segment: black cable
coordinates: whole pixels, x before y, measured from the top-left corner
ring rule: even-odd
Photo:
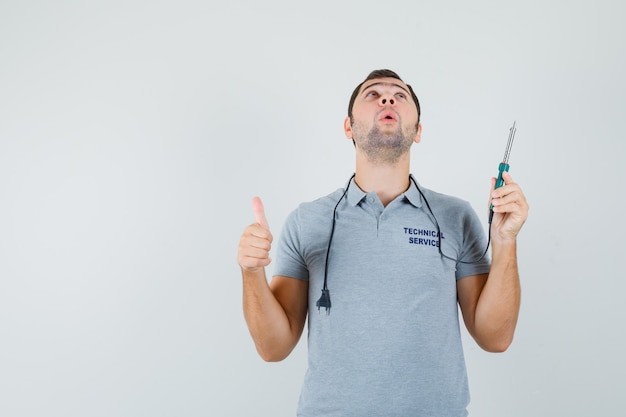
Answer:
[[[316,303],[319,312],[320,308],[323,307],[326,309],[326,314],[328,315],[330,311],[331,305],[330,294],[327,286],[328,266],[328,262],[330,250],[335,228],[335,219],[337,208],[340,203],[343,199],[347,193],[351,182],[355,176],[355,172],[350,178],[348,182],[345,190],[340,198],[336,204],[334,208],[333,213],[332,223],[330,236],[326,254],[324,276],[324,281],[323,285],[322,294]]]
[[[330,293],[327,286],[328,276],[328,261],[336,223],[335,220],[336,213],[338,206],[347,194],[350,184],[355,176],[354,173],[349,180],[345,190],[334,207],[331,230],[326,254],[324,274],[324,279],[321,297],[317,300],[316,305],[319,312],[322,306],[326,309],[326,314],[329,314],[331,306]],[[429,211],[437,229],[438,243],[438,250],[441,256],[459,263],[470,264],[479,262],[484,258],[488,251],[490,245],[491,235],[491,223],[493,215],[493,211],[491,211],[489,219],[488,241],[485,250],[479,259],[471,261],[465,261],[445,255],[442,250],[441,231],[440,227],[432,209],[428,201],[415,180],[412,176],[408,176],[416,187],[424,201]]]
[[[441,231],[439,225],[435,216],[430,206],[428,201],[418,185],[412,176],[410,176],[411,181],[413,182],[424,201],[427,207],[430,212],[435,225],[437,229],[438,239],[438,249],[441,256],[450,260],[461,263],[467,264],[471,264],[476,263],[480,261],[484,258],[488,251],[490,245],[491,233],[491,221],[493,216],[493,212],[492,210],[489,219],[488,236],[488,240],[487,245],[484,252],[478,259],[470,261],[465,261],[448,256],[444,254],[441,248]]]

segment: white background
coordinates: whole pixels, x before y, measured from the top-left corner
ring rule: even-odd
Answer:
[[[523,288],[523,306],[514,344],[505,354],[485,354],[463,333],[472,395],[471,415],[483,417],[572,416],[623,416],[625,361],[623,170],[626,97],[625,7],[621,1],[315,1],[218,2],[210,1],[0,1],[0,416],[293,416],[306,363],[305,336],[288,360],[268,365],[257,356],[241,313],[241,282],[235,254],[242,229],[252,221],[251,197],[261,195],[275,237],[288,213],[300,203],[341,188],[354,169],[354,148],[341,129],[351,91],[372,69],[391,68],[413,86],[422,103],[423,141],[412,149],[412,171],[424,186],[469,200],[479,213],[485,213],[490,177],[496,174],[513,120],[519,126],[510,160],[512,177],[523,186],[532,210],[519,239],[519,264]]]

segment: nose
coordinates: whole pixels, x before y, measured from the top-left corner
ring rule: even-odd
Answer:
[[[382,96],[380,100],[381,105],[386,105],[388,102],[390,105],[394,105],[395,101],[394,101],[393,97],[388,97]]]

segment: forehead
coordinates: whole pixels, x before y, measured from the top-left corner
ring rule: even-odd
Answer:
[[[378,78],[369,80],[363,83],[360,91],[362,92],[371,87],[377,86],[388,87],[396,87],[401,89],[409,93],[409,88],[405,83],[398,79],[390,77],[384,78]]]

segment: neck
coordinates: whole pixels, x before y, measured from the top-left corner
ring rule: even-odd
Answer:
[[[410,184],[409,175],[410,171],[409,166],[409,156],[407,152],[406,158],[403,156],[396,164],[373,164],[364,157],[357,156],[355,181],[359,188],[365,192],[375,192],[384,206],[388,204],[401,194],[407,190]]]

